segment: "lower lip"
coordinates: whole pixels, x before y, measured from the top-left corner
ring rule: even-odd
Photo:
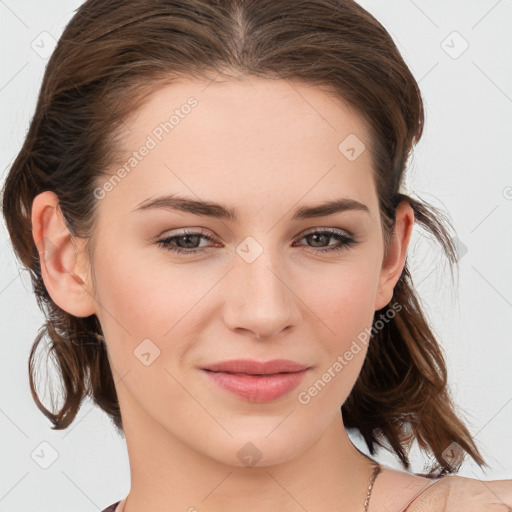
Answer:
[[[203,370],[212,381],[220,387],[250,402],[268,402],[273,401],[285,395],[298,386],[305,376],[307,369],[297,372],[283,373],[260,376],[236,374]]]

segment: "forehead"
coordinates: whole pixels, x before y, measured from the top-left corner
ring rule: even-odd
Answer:
[[[287,80],[267,80],[256,78],[246,78],[242,80],[204,82],[195,80],[182,80],[159,88],[125,121],[121,141],[123,157],[108,169],[110,175],[122,175],[108,195],[110,199],[123,204],[125,210],[132,209],[143,200],[158,193],[181,193],[233,205],[243,204],[259,210],[271,200],[290,204],[347,196],[368,204],[376,201],[371,165],[370,144],[366,127],[361,117],[344,102],[317,87]]]

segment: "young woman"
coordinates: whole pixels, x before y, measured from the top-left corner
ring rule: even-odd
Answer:
[[[32,276],[36,295],[47,317],[45,329],[36,339],[28,362],[34,400],[59,430],[73,422],[84,396],[91,395],[127,439],[132,485],[128,496],[105,511],[336,511],[505,510],[512,505],[512,481],[483,482],[455,476],[464,454],[485,465],[471,435],[455,411],[447,387],[446,369],[441,350],[422,312],[407,267],[407,249],[415,221],[434,234],[454,264],[455,252],[440,211],[403,193],[404,172],[410,151],[423,132],[423,107],[419,88],[385,28],[354,1],[237,0],[88,0],[76,11],[48,64],[36,110],[24,144],[9,173],[3,193],[3,211],[15,251]],[[414,439],[437,460],[428,474],[416,475],[383,466],[353,447],[346,429],[358,428],[373,455],[376,445],[389,445],[408,470],[407,450]],[[65,402],[58,411],[50,411],[40,402],[34,382],[34,352],[45,334],[61,371]]]

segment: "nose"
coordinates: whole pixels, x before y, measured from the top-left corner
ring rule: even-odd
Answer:
[[[232,330],[240,333],[247,332],[259,340],[274,339],[285,331],[291,331],[298,324],[300,317],[299,299],[293,292],[293,283],[289,273],[285,270],[283,265],[278,265],[278,256],[272,254],[268,251],[264,251],[256,260],[249,263],[242,258],[235,258],[235,268],[230,273],[229,288],[225,308],[225,323]]]

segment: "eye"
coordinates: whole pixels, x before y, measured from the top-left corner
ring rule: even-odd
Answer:
[[[206,235],[202,232],[197,232],[185,230],[182,233],[161,239],[157,241],[158,245],[172,252],[191,255],[192,254],[202,253],[206,252],[205,249],[196,245],[202,239],[210,242],[214,240],[210,236]],[[175,241],[178,242],[176,245]]]
[[[315,244],[322,244],[330,239],[334,239],[338,241],[338,243],[319,248],[312,247],[311,250],[315,253],[322,253],[338,251],[349,248],[357,243],[357,240],[352,236],[345,232],[336,230],[324,230],[318,231],[311,231],[305,234],[300,240],[308,239],[309,242]]]

